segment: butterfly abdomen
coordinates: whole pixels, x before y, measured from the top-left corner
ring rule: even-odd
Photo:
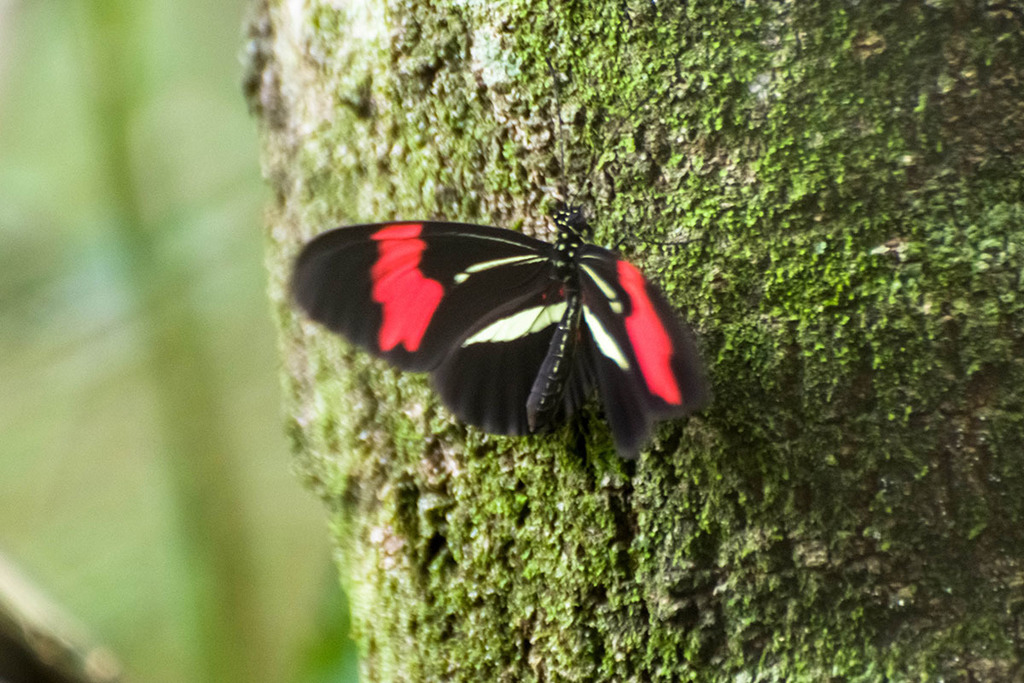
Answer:
[[[579,322],[582,309],[577,285],[576,287],[566,288],[566,307],[561,319],[556,326],[543,362],[534,380],[527,402],[527,412],[528,424],[531,432],[545,431],[551,424],[571,413],[574,405],[565,405],[564,395],[576,360]]]

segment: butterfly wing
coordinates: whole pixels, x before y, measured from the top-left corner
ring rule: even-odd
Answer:
[[[690,413],[704,405],[710,397],[709,387],[702,371],[692,334],[665,299],[663,294],[633,266],[610,251],[588,244],[580,254],[580,281],[583,306],[582,332],[586,354],[598,385],[601,399],[619,451],[625,457],[635,457],[648,438],[653,422]]]
[[[570,415],[587,397],[592,383],[583,366],[573,363],[560,388],[562,392],[552,410],[543,421],[531,427],[529,401],[534,384],[550,356],[557,325],[573,317],[562,281],[552,278],[545,289],[500,310],[476,327],[449,355],[432,376],[436,388],[445,403],[460,419],[491,433],[517,435],[545,431]],[[569,353],[575,353],[577,344],[574,336]]]
[[[367,351],[405,370],[428,371],[440,365],[455,345],[496,313],[546,288],[554,270],[550,263],[551,245],[516,232],[484,226],[438,222],[375,224],[345,227],[323,233],[306,245],[296,262],[292,283],[293,297],[309,316]]]

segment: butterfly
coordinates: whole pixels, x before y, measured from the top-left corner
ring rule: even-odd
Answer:
[[[557,241],[550,243],[510,230],[480,225],[432,221],[393,222],[340,227],[323,233],[308,242],[296,259],[291,285],[293,298],[308,316],[361,348],[403,370],[430,373],[433,386],[448,409],[462,421],[493,434],[520,435],[546,432],[570,417],[597,389],[620,456],[634,459],[645,444],[655,421],[691,414],[709,401],[710,392],[692,334],[661,293],[637,268],[614,252],[584,241],[592,231],[579,207],[570,207],[554,213]]]

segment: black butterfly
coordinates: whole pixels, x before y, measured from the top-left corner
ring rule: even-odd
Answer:
[[[557,239],[554,245],[510,230],[478,225],[427,221],[383,223],[338,228],[319,235],[304,247],[296,262],[292,285],[294,298],[310,317],[403,370],[429,372],[444,404],[463,421],[491,433],[514,435],[544,432],[572,414],[597,387],[620,455],[633,459],[647,440],[653,421],[685,415],[705,405],[710,393],[691,334],[660,292],[636,268],[613,252],[583,241],[590,229],[578,208],[556,214]]]

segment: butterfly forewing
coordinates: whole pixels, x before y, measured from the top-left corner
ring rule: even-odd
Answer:
[[[607,250],[587,244],[583,249],[579,261],[583,313],[582,330],[586,351],[618,449],[625,456],[634,457],[646,441],[653,421],[687,414],[700,408],[708,400],[708,391],[692,336],[658,289],[633,266]]]
[[[482,226],[435,222],[412,222],[341,227],[318,236],[303,249],[296,263],[292,286],[296,301],[314,319],[372,353],[406,370],[427,371],[441,364],[454,345],[494,312],[546,288],[553,271],[550,261],[551,245],[515,232]]]

